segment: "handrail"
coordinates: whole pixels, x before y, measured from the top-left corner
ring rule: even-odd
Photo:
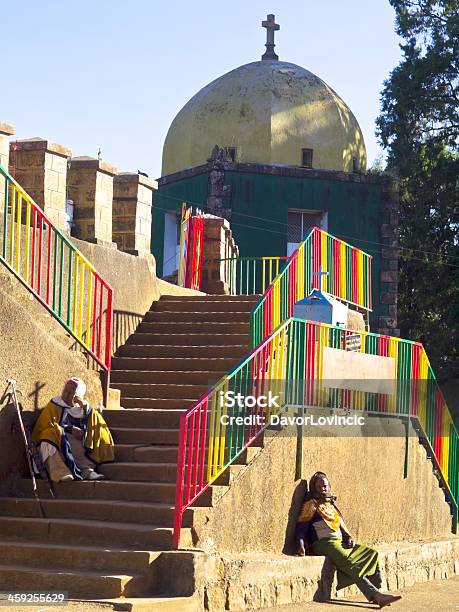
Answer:
[[[180,427],[173,544],[179,548],[183,513],[222,473],[236,458],[269,424],[270,415],[288,406],[299,405],[340,409],[365,410],[369,414],[397,416],[416,420],[419,430],[429,443],[453,508],[454,518],[453,530],[457,531],[459,491],[459,436],[429,363],[426,353],[420,343],[363,331],[355,332],[325,324],[291,318],[279,325],[272,335],[265,339],[238,365],[222,378],[181,416]],[[328,348],[346,350],[350,335],[361,353],[390,358],[394,366],[393,393],[356,390],[351,388],[327,388],[324,382],[324,365]],[[282,405],[273,410],[256,407],[244,407],[240,411],[223,403],[221,394],[229,391],[259,397],[270,393],[283,396]],[[230,422],[230,416],[254,417],[249,424]]]
[[[224,258],[213,260],[217,263],[220,262],[223,266],[223,280],[229,286],[229,295],[250,295],[260,293],[264,293],[266,289],[272,282],[279,273],[282,264],[289,259],[287,256],[261,256],[259,257],[236,257]]]
[[[264,293],[260,300],[254,307],[251,314],[251,326],[252,346],[255,346],[276,329],[280,323],[293,316],[293,308],[295,303],[310,294],[313,289],[319,289],[328,293],[349,304],[370,312],[372,308],[371,293],[371,256],[318,228],[314,227],[292,255]]]
[[[0,230],[0,260],[19,280],[101,367],[105,371],[104,390],[107,399],[110,375],[112,344],[113,290],[65,234],[57,228],[43,211],[9,173],[0,164],[0,180],[4,181],[4,197],[3,224]]]

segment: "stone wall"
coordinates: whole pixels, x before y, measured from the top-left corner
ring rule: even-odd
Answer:
[[[399,211],[399,191],[397,181],[384,175],[381,202],[381,218],[380,233],[382,268],[380,272],[381,290],[380,301],[387,305],[388,315],[379,317],[379,333],[395,336],[400,336],[400,331],[397,327],[398,274],[398,233]]]
[[[308,480],[315,471],[323,471],[329,475],[334,493],[338,496],[338,504],[355,539],[371,544],[378,542],[409,541],[426,538],[437,538],[451,534],[452,520],[449,506],[433,472],[433,466],[415,435],[409,436],[407,452],[404,426],[399,421],[372,418],[367,425],[351,437],[343,435],[337,439],[316,427],[306,427],[303,442],[303,477]],[[222,553],[259,552],[276,553],[292,551],[293,533],[305,487],[296,474],[297,442],[295,432],[284,429],[281,433],[272,432],[265,437],[265,447],[248,466],[238,472],[229,488],[212,509],[197,508],[193,531],[193,543],[197,548]],[[407,477],[403,478],[405,457],[409,460]]]
[[[271,608],[278,611],[278,606],[316,601],[325,601],[331,597],[336,598],[341,602],[344,597],[361,595],[355,586],[337,592],[333,566],[321,556],[296,557],[283,555],[250,554],[228,555],[210,555],[203,553],[180,552],[176,553],[163,553],[153,565],[158,586],[168,594],[192,596],[188,610],[219,612],[225,610],[238,611]],[[418,583],[449,578],[459,575],[459,537],[422,542],[386,544],[378,547],[383,577],[383,589],[394,591]]]
[[[72,230],[72,235],[83,240],[98,243],[109,247],[112,243],[112,212],[113,190],[113,178],[117,173],[117,169],[103,160],[84,156],[72,158],[70,167],[68,195],[73,202],[74,210],[74,222]]]
[[[8,172],[9,164],[9,140],[10,136],[14,134],[14,127],[7,123],[0,121],[0,163]],[[0,177],[0,210],[4,210],[4,201],[5,185],[4,180]]]
[[[121,251],[137,255],[151,252],[151,232],[153,191],[156,187],[156,182],[138,173],[119,173],[114,180],[113,209],[113,239]]]
[[[10,172],[23,189],[27,192],[44,211],[55,225],[61,229],[65,229],[66,213],[67,165],[71,152],[68,148],[41,138],[36,138],[14,141],[10,146]]]
[[[202,279],[201,286],[202,290],[210,294],[228,294],[231,268],[230,261],[221,261],[238,257],[239,251],[232,234],[229,222],[225,219],[208,214],[205,215],[203,259],[202,268]]]

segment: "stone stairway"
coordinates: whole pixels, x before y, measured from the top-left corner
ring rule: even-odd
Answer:
[[[162,594],[159,557],[171,548],[173,526],[177,453],[180,415],[212,384],[240,360],[249,350],[249,313],[258,297],[205,296],[181,297],[171,296],[154,303],[135,332],[113,358],[112,386],[121,390],[122,410],[105,410],[104,415],[115,439],[115,462],[100,468],[109,481],[59,483],[55,484],[55,499],[51,498],[45,482],[38,481],[45,517],[41,516],[39,507],[32,495],[31,480],[20,479],[12,496],[0,498],[0,590],[16,589],[65,590],[74,598],[110,598]],[[248,449],[199,499],[197,506],[211,507],[228,485],[233,474],[250,460],[252,449]],[[184,512],[181,547],[191,547],[193,518],[199,510],[196,506]],[[178,592],[172,595],[191,595]]]

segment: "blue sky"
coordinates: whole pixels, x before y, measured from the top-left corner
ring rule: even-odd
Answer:
[[[8,69],[3,72],[0,120],[15,124],[17,138],[41,136],[69,147],[75,155],[96,155],[100,146],[104,159],[124,171],[141,169],[154,178],[160,175],[162,147],[167,130],[174,116],[193,94],[213,79],[242,64],[258,60],[264,51],[265,31],[260,25],[267,13],[274,13],[282,28],[276,35],[276,50],[280,59],[301,65],[325,80],[348,104],[356,116],[364,133],[370,165],[380,152],[374,133],[374,122],[379,110],[379,97],[383,81],[400,60],[399,41],[394,32],[394,13],[387,0],[270,0],[233,0],[229,3],[201,0],[195,2],[144,0],[80,0],[76,3],[47,0],[10,2],[7,11],[2,11],[2,54]]]

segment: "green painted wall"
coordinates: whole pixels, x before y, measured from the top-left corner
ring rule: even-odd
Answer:
[[[225,184],[231,184],[231,195],[225,205],[232,209],[231,227],[242,256],[285,255],[287,248],[287,209],[308,209],[328,211],[328,232],[373,255],[373,290],[374,310],[372,318],[375,328],[378,316],[387,316],[388,307],[378,301],[380,293],[387,290],[387,284],[380,282],[381,265],[386,263],[381,259],[380,230],[382,222],[380,209],[381,195],[381,184],[350,182],[338,180],[285,176],[232,171],[226,171]],[[159,187],[154,203],[153,224],[153,252],[157,261],[158,275],[162,272],[163,237],[164,231],[164,211],[179,210],[182,200],[195,203],[205,210],[208,185],[208,175],[205,173]]]

